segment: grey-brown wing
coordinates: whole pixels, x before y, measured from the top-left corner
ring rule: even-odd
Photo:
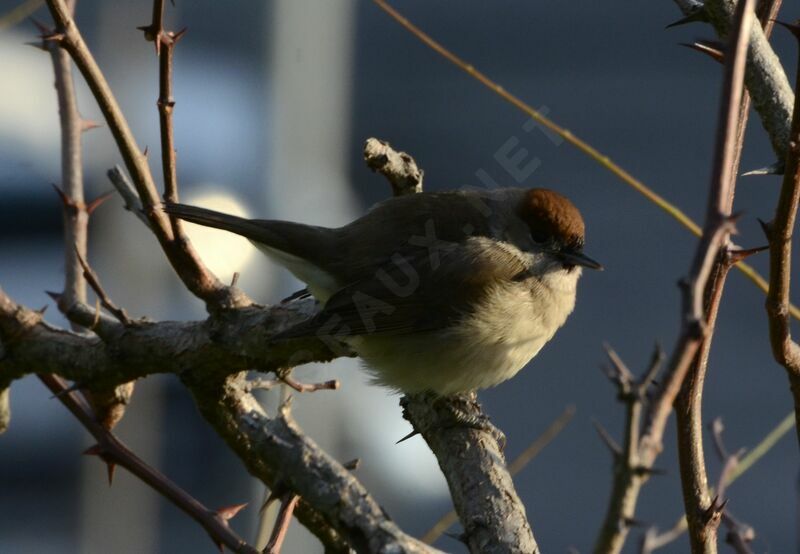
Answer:
[[[526,274],[528,268],[524,258],[512,249],[485,239],[472,238],[464,243],[442,246],[434,255],[425,248],[396,254],[370,277],[338,290],[328,301],[323,310],[308,320],[280,334],[277,338],[289,338],[313,335],[351,336],[372,334],[397,335],[440,329],[449,326],[467,313],[470,305],[479,301],[492,284],[517,279]]]

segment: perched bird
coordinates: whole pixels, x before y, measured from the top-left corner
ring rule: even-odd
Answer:
[[[326,228],[284,221],[250,220],[188,205],[167,204],[164,211],[186,221],[229,231],[246,237],[257,247],[304,282],[323,308],[316,315],[278,335],[277,340],[325,334],[346,342],[362,359],[377,383],[408,393],[430,391],[442,396],[494,386],[514,376],[552,337],[574,308],[577,282],[583,268],[602,269],[601,265],[583,254],[584,223],[579,211],[568,199],[550,189],[505,189],[412,194],[386,200],[352,223],[339,228]]]

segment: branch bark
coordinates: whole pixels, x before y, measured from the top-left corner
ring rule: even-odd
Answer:
[[[774,219],[765,228],[770,247],[770,287],[766,303],[766,307],[769,323],[769,335],[774,358],[786,370],[794,400],[796,421],[800,423],[800,345],[792,339],[787,306],[790,296],[792,240],[797,211],[797,206],[800,199],[800,102],[796,101],[783,181]],[[794,25],[785,25],[795,34],[800,44],[800,28]],[[796,84],[800,87],[800,72]],[[800,442],[800,428],[798,428],[798,439]],[[800,58],[797,65],[800,69]]]
[[[754,106],[770,139],[774,151],[778,160],[785,160],[789,140],[791,120],[794,103],[794,94],[779,59],[770,45],[766,28],[753,26],[750,33],[747,65],[745,81]],[[674,0],[684,14],[688,15],[703,8],[719,37],[724,38],[728,36],[736,4],[735,0],[707,0],[703,3],[692,0]],[[766,19],[772,19],[767,11]]]

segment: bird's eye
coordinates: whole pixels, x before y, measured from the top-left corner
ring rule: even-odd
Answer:
[[[534,241],[539,244],[543,243],[547,241],[547,235],[544,231],[536,230],[532,230],[531,232],[531,236]]]

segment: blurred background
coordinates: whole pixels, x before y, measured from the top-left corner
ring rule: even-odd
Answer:
[[[515,479],[543,552],[590,551],[604,514],[611,482],[611,458],[592,427],[595,418],[619,438],[623,411],[599,367],[607,340],[636,371],[644,369],[656,340],[671,350],[679,327],[678,279],[687,273],[696,240],[677,223],[584,156],[527,122],[525,117],[419,43],[370,2],[196,0],[167,7],[169,29],[189,28],[175,53],[175,125],[182,198],[229,211],[328,225],[344,224],[390,193],[386,182],[366,169],[360,152],[365,139],[374,135],[413,155],[424,170],[427,191],[500,185],[551,186],[574,200],[587,221],[587,252],[607,267],[582,279],[576,313],[533,363],[515,379],[480,395],[487,411],[508,437],[507,456],[512,460],[570,404],[578,410],[568,428]],[[585,139],[700,222],[705,210],[721,72],[715,62],[677,44],[713,34],[701,24],[663,30],[680,15],[673,2],[413,2],[397,4],[409,19],[507,88]],[[0,553],[213,552],[214,547],[200,527],[122,469],[109,489],[101,462],[80,455],[90,443],[87,434],[33,377],[12,385],[12,426],[0,439]],[[50,57],[24,43],[35,40],[36,29],[27,20],[0,32],[0,285],[17,301],[36,308],[52,303],[44,291],[61,289],[63,277],[60,205],[49,184],[59,182],[59,131]],[[309,434],[340,460],[362,458],[357,475],[404,530],[420,537],[451,505],[444,480],[422,439],[394,443],[409,431],[393,394],[367,385],[355,359],[299,369],[300,380],[341,379],[342,390],[295,396],[295,415]],[[263,490],[204,422],[174,376],[158,376],[142,381],[118,433],[134,450],[210,507],[250,502],[232,524],[245,538],[255,541]],[[706,385],[705,418],[723,417],[728,448],[752,447],[792,409],[786,379],[769,352],[763,294],[734,271],[726,287]],[[112,298],[134,315],[162,319],[203,319],[203,306],[179,285],[153,238],[116,197],[95,213],[90,226],[90,259]],[[79,0],[77,19],[141,146],[158,152],[157,57],[136,27],[150,22],[151,2]],[[730,510],[757,531],[755,551],[797,552],[797,445],[792,432],[730,489]],[[224,281],[241,271],[240,286],[260,303],[276,302],[299,287],[288,275],[221,232],[196,237],[201,252]],[[670,528],[683,511],[672,426],[658,465],[668,471],[644,488],[637,517],[647,525]],[[764,242],[755,217],[771,218],[780,180],[763,176],[740,180],[735,209],[744,213],[737,243],[750,248]],[[105,170],[121,161],[106,127],[85,134],[86,185],[89,199],[110,189]],[[742,169],[772,164],[773,155],[757,117],[751,119]],[[318,543],[295,521],[284,552],[322,552]],[[791,73],[797,52],[779,28],[772,42]],[[86,118],[102,119],[79,75],[80,109]],[[521,154],[523,175],[511,175],[502,158]],[[449,552],[465,552],[463,545],[445,535],[436,545]],[[706,442],[712,481],[721,468]],[[21,4],[21,0],[2,0],[0,16]],[[662,551],[686,552],[685,537]],[[637,551],[639,529],[629,537],[627,552]],[[151,155],[152,172],[160,179],[159,157]],[[66,324],[51,304],[48,320]],[[766,255],[752,260],[764,272]],[[784,20],[798,16],[786,6]],[[50,21],[42,7],[34,16]]]

